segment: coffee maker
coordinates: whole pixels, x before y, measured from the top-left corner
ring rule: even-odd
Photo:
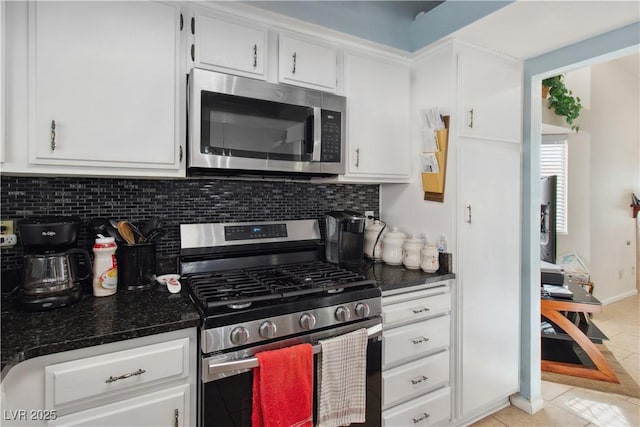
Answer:
[[[347,210],[327,212],[325,217],[326,233],[326,259],[330,262],[349,267],[353,266],[357,267],[364,262],[364,233],[366,218],[362,213]]]
[[[81,222],[78,217],[68,216],[42,216],[27,218],[18,222],[18,227],[24,248],[24,256],[23,277],[17,302],[20,308],[27,311],[38,311],[51,309],[72,304],[80,300],[82,295],[82,288],[91,282],[91,260],[88,251],[76,247],[78,232]]]

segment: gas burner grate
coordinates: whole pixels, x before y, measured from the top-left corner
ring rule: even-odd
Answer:
[[[239,310],[259,303],[268,304],[289,301],[299,296],[343,292],[346,288],[366,285],[371,286],[371,281],[358,274],[341,268],[336,265],[320,261],[313,262],[256,267],[240,270],[229,270],[214,272],[198,273],[187,276],[187,283],[191,293],[204,310],[208,312],[224,307]]]

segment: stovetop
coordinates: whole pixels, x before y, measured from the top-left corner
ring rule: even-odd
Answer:
[[[194,301],[204,316],[213,316],[227,314],[236,314],[245,310],[271,307],[272,312],[277,305],[290,304],[307,299],[348,293],[352,290],[375,287],[375,282],[351,271],[343,269],[336,265],[321,261],[287,264],[191,274],[186,277],[186,285]]]
[[[285,323],[299,323],[298,317],[308,311],[344,304],[354,309],[358,301],[380,298],[380,292],[375,281],[335,264],[324,261],[324,247],[320,242],[320,233],[318,220],[292,220],[282,221],[243,223],[181,224],[181,256],[180,265],[183,282],[202,317],[204,329],[235,325],[245,322],[263,321],[285,315],[292,315]],[[356,316],[340,321],[332,315],[330,321],[325,322],[327,326],[367,316]],[[360,312],[369,312],[361,307]],[[371,302],[376,308],[379,303]]]

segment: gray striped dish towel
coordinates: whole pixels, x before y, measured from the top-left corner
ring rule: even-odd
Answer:
[[[321,361],[318,368],[319,406],[317,423],[318,427],[329,427],[348,426],[353,422],[365,422],[366,400],[366,364],[367,342],[368,338],[366,329],[361,329],[340,336],[320,341],[321,349]]]

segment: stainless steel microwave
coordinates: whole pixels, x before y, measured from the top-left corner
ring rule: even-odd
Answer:
[[[332,94],[296,87],[276,84],[194,68],[190,73],[189,84],[189,105],[188,166],[190,174],[213,172],[220,174],[249,173],[268,174],[297,173],[324,175],[332,175],[344,173],[346,98]]]

